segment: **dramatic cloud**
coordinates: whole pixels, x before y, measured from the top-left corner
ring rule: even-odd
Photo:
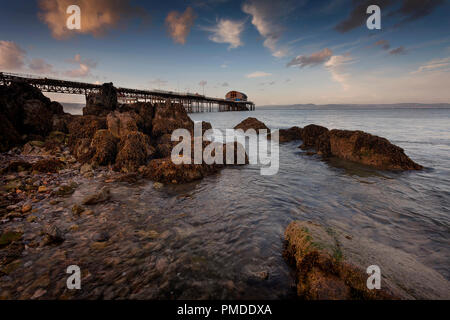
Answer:
[[[54,74],[53,66],[52,65],[47,63],[45,60],[36,58],[34,59],[32,59],[29,65],[29,69],[33,72],[41,74]]]
[[[400,47],[399,47],[390,51],[389,50],[389,54],[394,55],[402,55],[407,53],[407,50],[402,46]]]
[[[283,57],[287,55],[289,49],[285,48],[279,49],[277,45],[283,31],[283,27],[278,24],[280,19],[288,14],[292,9],[292,2],[288,0],[280,0],[276,1],[268,0],[249,0],[243,4],[242,11],[252,16],[251,22],[256,28],[262,37],[264,37],[264,46],[270,50],[275,57]]]
[[[230,44],[229,49],[236,48],[243,45],[241,38],[241,34],[244,29],[245,21],[235,21],[224,19],[220,19],[215,26],[211,27],[203,27],[204,30],[213,33],[209,37],[210,40],[217,43],[226,43]]]
[[[434,59],[419,67],[417,71],[411,73],[414,74],[428,72],[440,72],[444,71],[445,72],[450,72],[450,57],[446,57],[448,58],[438,59]]]
[[[349,89],[348,79],[349,81],[350,74],[345,72],[345,66],[353,62],[353,59],[348,55],[336,55],[338,56],[333,56],[325,63],[325,67],[330,71],[333,80],[341,84],[345,91]]]
[[[134,7],[130,4],[131,0],[39,0],[39,18],[46,23],[51,31],[54,38],[59,39],[64,39],[70,37],[75,32],[83,34],[91,34],[95,36],[102,36],[107,30],[121,26],[124,26],[129,19],[138,18],[147,19],[147,13],[142,9]],[[68,15],[65,10],[71,5],[78,5],[81,9],[81,30],[69,30],[66,26]]]
[[[252,79],[250,78],[256,78],[267,77],[272,75],[271,73],[261,72],[263,71],[259,71],[251,73],[247,75],[246,74],[246,78]]]
[[[166,24],[167,30],[169,34],[173,39],[175,43],[185,44],[187,36],[188,36],[196,18],[195,12],[192,8],[188,7],[184,13],[180,13],[176,11],[173,11],[169,13],[166,19]]]
[[[287,65],[287,67],[296,66],[300,67],[301,68],[308,66],[312,66],[317,65],[324,63],[330,59],[332,55],[332,51],[330,49],[326,48],[321,51],[311,54],[313,55],[307,56],[301,55],[296,57],[290,61]]]
[[[385,17],[389,16],[390,17],[398,16],[402,19],[401,23],[410,22],[426,16],[430,14],[439,6],[445,2],[445,0],[367,0],[353,0],[353,9],[348,18],[336,25],[335,29],[340,32],[344,33],[361,26],[365,25],[368,16],[366,12],[367,8],[371,5],[377,5],[385,11],[389,7],[397,4],[401,4],[400,8],[387,14],[384,14]]]
[[[375,45],[376,46],[380,47],[384,50],[389,50],[390,48],[390,46],[389,41],[385,40],[380,40],[376,42]]]
[[[26,52],[15,43],[10,41],[0,41],[0,69],[5,70],[21,70],[24,65],[24,63]]]
[[[95,68],[97,66],[97,62],[91,61],[93,60],[87,59],[83,60],[79,54],[78,54],[72,59],[67,60],[67,62],[78,65],[78,68],[64,72],[64,75],[69,77],[76,78],[82,78],[87,77],[92,75],[91,73],[91,69]]]

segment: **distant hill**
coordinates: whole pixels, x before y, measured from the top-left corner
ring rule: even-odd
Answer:
[[[324,105],[308,104],[283,105],[275,106],[276,105],[257,106],[258,109],[263,108],[271,109],[275,108],[302,109],[335,109],[340,108],[344,109],[365,108],[396,109],[409,109],[414,108],[421,109],[425,108],[444,109],[450,109],[450,104],[446,103],[431,104],[413,103],[402,103],[398,104],[328,104]]]

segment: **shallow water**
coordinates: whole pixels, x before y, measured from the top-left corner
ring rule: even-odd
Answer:
[[[400,251],[410,254],[418,263],[414,270],[434,270],[442,276],[423,280],[414,297],[423,297],[430,287],[440,287],[445,293],[446,279],[450,279],[450,135],[448,131],[450,109],[327,109],[259,109],[254,112],[207,113],[190,115],[196,121],[210,121],[215,129],[231,128],[249,116],[258,118],[272,129],[286,128],[314,123],[330,128],[357,129],[382,136],[403,148],[412,159],[426,167],[423,171],[398,173],[378,171],[343,161],[322,161],[318,156],[309,156],[298,148],[301,141],[280,145],[280,170],[276,176],[262,176],[258,165],[230,167],[201,181],[181,186],[166,186],[158,190],[147,180],[137,184],[119,183],[110,184],[113,200],[93,207],[95,216],[75,218],[70,213],[71,206],[104,185],[101,179],[81,179],[77,192],[63,202],[58,210],[46,203],[40,210],[45,220],[52,220],[62,230],[67,230],[76,222],[79,231],[68,232],[64,243],[57,247],[47,247],[30,250],[22,259],[23,268],[0,280],[13,292],[19,291],[16,297],[29,298],[37,288],[36,279],[43,282],[50,274],[51,284],[45,297],[58,298],[64,290],[66,278],[65,269],[69,264],[79,265],[84,272],[83,291],[74,293],[76,298],[201,299],[267,299],[290,298],[295,295],[293,271],[282,258],[284,230],[293,220],[313,220],[343,231],[357,238],[363,238],[390,250],[382,250],[392,255]],[[105,248],[93,248],[93,234],[102,230],[109,232],[110,238]],[[401,260],[388,256],[381,261],[366,261],[371,264],[388,265],[389,270],[402,269]],[[31,230],[24,233],[35,235],[40,226],[31,224]],[[410,279],[404,277],[399,285],[407,288]]]

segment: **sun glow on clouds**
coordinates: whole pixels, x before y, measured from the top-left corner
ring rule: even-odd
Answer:
[[[203,27],[204,30],[213,33],[209,37],[210,40],[217,43],[226,43],[230,44],[229,49],[233,49],[243,45],[243,43],[241,40],[241,34],[244,29],[245,21],[236,21],[225,19],[220,19],[215,26],[209,27]]]
[[[180,13],[176,11],[171,11],[168,15],[166,19],[166,24],[167,30],[169,34],[173,39],[175,43],[184,44],[186,43],[186,39],[189,34],[191,29],[194,24],[196,17],[194,10],[192,8],[188,7],[184,13]]]
[[[256,71],[258,72],[254,72],[246,75],[246,78],[253,79],[251,78],[256,78],[267,77],[273,75],[270,73],[263,72],[261,71]]]
[[[54,38],[59,39],[66,39],[73,35],[75,32],[83,34],[91,34],[95,36],[101,36],[109,30],[123,25],[126,20],[133,18],[138,18],[147,19],[147,14],[144,10],[132,6],[129,0],[39,0],[39,18],[46,23],[51,31]],[[67,17],[66,10],[70,5],[78,5],[81,9],[81,30],[71,30],[67,29],[66,24]]]
[[[0,41],[0,68],[3,70],[17,70],[21,69],[24,65],[24,63],[26,52],[15,43],[10,41]]]

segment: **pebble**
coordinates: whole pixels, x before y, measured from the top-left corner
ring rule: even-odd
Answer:
[[[32,210],[32,206],[31,204],[27,204],[23,206],[21,210],[22,213],[27,213],[31,211]]]

